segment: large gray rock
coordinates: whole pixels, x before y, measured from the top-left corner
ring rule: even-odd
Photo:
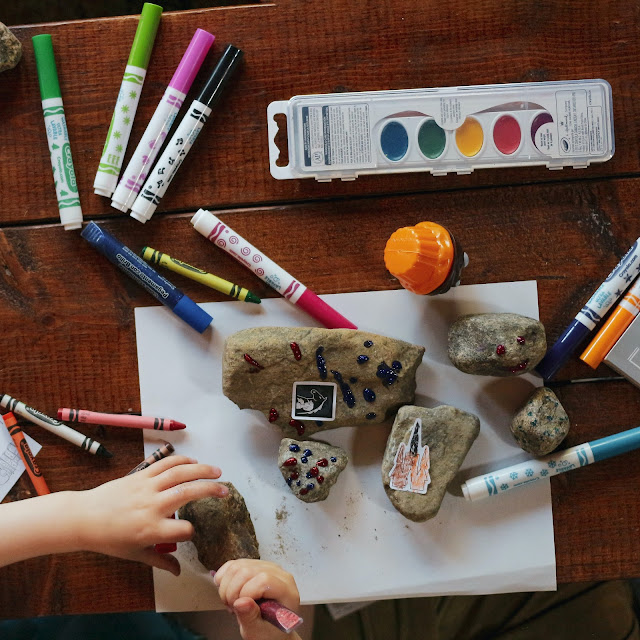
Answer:
[[[14,68],[20,60],[22,55],[22,47],[20,42],[6,26],[0,22],[0,72]]]
[[[448,355],[453,364],[464,373],[494,376],[509,376],[520,375],[532,370],[545,355],[547,347],[545,331],[543,324],[533,318],[511,313],[486,313],[460,316],[450,328],[448,335]]]
[[[348,454],[340,447],[334,446],[324,442],[312,440],[300,441],[288,438],[284,438],[279,446],[278,465],[285,481],[295,496],[305,502],[316,502],[324,500],[328,497],[331,488],[348,463]]]
[[[569,432],[570,422],[567,414],[557,397],[550,389],[542,387],[536,389],[522,408],[513,417],[511,425],[511,431],[520,447],[533,455],[540,456],[550,453],[561,443]]]
[[[227,498],[205,498],[189,502],[178,510],[179,519],[188,520],[194,525],[194,535],[192,541],[196,547],[200,561],[208,570],[216,570],[229,560],[243,558],[260,559],[259,548],[253,524],[244,500],[232,483],[222,482],[230,489]]]
[[[413,521],[422,522],[432,518],[437,514],[448,485],[456,474],[480,430],[480,420],[474,415],[447,405],[443,405],[432,409],[413,406],[404,406],[399,410],[387,443],[382,465],[382,477],[384,488],[394,507],[407,518]]]
[[[239,331],[226,340],[223,357],[223,393],[241,408],[261,410],[269,421],[281,427],[284,436],[298,438],[326,429],[344,426],[362,426],[383,421],[394,414],[400,406],[414,402],[416,369],[422,360],[424,348],[406,342],[361,331],[341,329],[263,327]],[[333,391],[336,397],[334,419],[317,420],[332,405],[331,399],[323,400],[323,394],[328,397]],[[294,382],[306,382],[310,385],[332,383],[335,387],[320,386],[293,394]],[[292,405],[298,408],[292,416]]]

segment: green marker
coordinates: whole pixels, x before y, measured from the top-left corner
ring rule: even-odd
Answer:
[[[139,100],[153,46],[163,9],[156,4],[144,3],[118,96],[94,183],[94,193],[111,198],[116,188]]]
[[[60,218],[65,230],[81,229],[83,219],[70,145],[53,48],[51,34],[42,34],[32,38],[36,61],[45,124]]]

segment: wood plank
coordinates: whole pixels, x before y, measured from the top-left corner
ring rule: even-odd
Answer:
[[[638,2],[579,0],[568,5],[552,2],[527,3],[496,0],[481,3],[399,0],[354,5],[350,0],[326,0],[321,10],[289,0],[277,4],[171,13],[163,17],[129,147],[131,154],[196,26],[217,34],[216,57],[228,41],[240,46],[246,53],[245,63],[161,204],[160,211],[191,210],[201,206],[223,208],[247,204],[289,202],[340,196],[467,189],[479,186],[590,179],[639,173],[640,107],[634,91],[640,46],[637,36]],[[619,145],[613,161],[581,171],[550,172],[542,168],[479,171],[468,176],[433,177],[426,173],[362,177],[354,182],[318,184],[313,180],[275,181],[268,172],[266,108],[271,101],[288,99],[299,94],[590,78],[605,77],[613,86],[615,126]],[[49,31],[53,36],[83,208],[88,217],[117,215],[106,200],[93,194],[92,185],[137,18],[124,17],[15,28],[24,46],[24,59],[16,69],[3,74],[0,89],[1,118],[0,123],[0,220],[10,223],[58,219],[55,202],[30,36]],[[204,67],[212,68],[213,57]]]
[[[369,198],[223,211],[223,219],[282,266],[319,293],[393,289],[399,286],[383,267],[382,252],[388,236],[399,227],[430,218],[445,225],[454,233],[470,256],[470,265],[463,273],[463,284],[533,279],[538,281],[540,312],[550,340],[554,340],[634,240],[637,230],[635,211],[640,189],[638,179],[618,179]],[[75,235],[53,225],[0,227],[0,324],[8,351],[2,362],[2,389],[51,415],[60,406],[75,406],[107,411],[140,411],[133,308],[155,304],[151,298]],[[636,492],[640,473],[632,453],[556,479],[552,485],[559,580],[564,582],[640,575],[640,559],[637,542],[640,523]],[[153,608],[150,570],[93,554],[77,554],[70,557],[37,559],[0,569],[0,580],[11,587],[0,593],[0,617],[15,617],[49,613],[80,613]],[[86,489],[126,473],[143,457],[140,433],[81,425],[81,430],[97,438],[115,454],[113,460],[97,460],[35,427],[24,428],[45,445],[38,459],[52,490]],[[148,244],[250,288],[262,297],[273,297],[273,291],[192,229],[189,214],[170,214],[143,226],[129,218],[112,219],[104,225],[136,251]],[[575,444],[631,427],[640,407],[640,391],[625,381],[559,388],[573,425],[567,444]],[[171,279],[198,302],[228,299],[172,273]],[[561,371],[561,378],[590,376],[592,371],[575,359]],[[8,498],[16,500],[32,493],[24,479]],[[604,365],[597,373],[610,374]]]

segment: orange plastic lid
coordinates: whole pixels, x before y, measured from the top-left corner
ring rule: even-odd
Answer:
[[[417,294],[429,294],[443,284],[450,272],[454,258],[454,244],[448,231],[440,225],[432,222],[422,222],[412,227],[402,227],[392,234],[387,242],[384,253],[384,259],[386,267],[400,282],[404,288]]]

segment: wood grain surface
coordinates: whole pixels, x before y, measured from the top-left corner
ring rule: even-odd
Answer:
[[[465,284],[537,279],[540,311],[551,344],[638,236],[640,106],[638,84],[640,2],[487,1],[480,3],[400,0],[369,2],[283,0],[275,4],[169,13],[163,17],[127,155],[131,154],[194,30],[199,26],[216,33],[215,54],[204,64],[210,68],[228,41],[246,52],[244,66],[218,106],[152,221],[144,226],[109,207],[107,201],[93,194],[92,185],[137,18],[126,17],[15,28],[25,48],[21,64],[0,76],[0,326],[5,349],[0,362],[0,392],[6,392],[51,415],[62,405],[117,412],[140,411],[133,308],[155,304],[154,300],[84,243],[76,232],[65,232],[59,225],[30,38],[39,33],[52,33],[85,219],[104,219],[107,228],[135,250],[148,244],[242,284],[266,299],[275,293],[193,230],[188,219],[198,207],[210,208],[318,294],[400,287],[385,269],[381,254],[388,236],[399,227],[430,219],[449,227],[472,259],[462,278]],[[613,86],[617,150],[612,161],[578,171],[549,172],[544,168],[478,171],[468,176],[434,177],[428,174],[362,177],[354,182],[275,181],[268,171],[266,116],[267,103],[298,94],[600,77]],[[637,454],[631,453],[552,480],[558,581],[565,582],[640,576],[640,516],[637,497],[640,475]],[[93,553],[26,561],[0,570],[0,617],[154,609],[151,570]],[[112,460],[96,459],[35,426],[24,428],[44,445],[38,460],[52,491],[85,489],[126,473],[143,458],[142,436],[129,430],[79,425],[114,453]],[[572,420],[568,446],[634,426],[640,411],[640,391],[624,380],[562,386],[556,390]],[[174,274],[173,281],[198,302],[224,300],[223,296]],[[561,370],[558,380],[590,377],[595,373],[575,358]],[[6,500],[24,499],[34,493],[23,478]],[[613,375],[604,365],[594,375]]]

